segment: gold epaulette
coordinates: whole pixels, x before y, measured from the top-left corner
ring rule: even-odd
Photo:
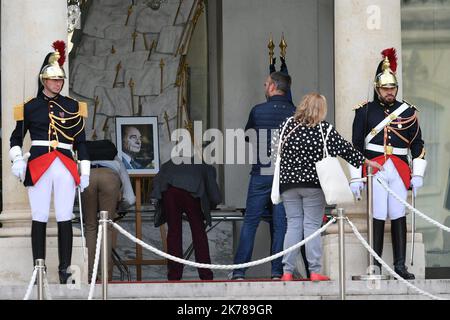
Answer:
[[[368,101],[365,101],[355,106],[352,110],[354,110],[354,111],[359,109],[363,107],[368,104]]]
[[[13,107],[14,120],[17,121],[23,121],[24,119],[24,104],[20,104]]]
[[[419,112],[421,111],[414,105],[405,100],[402,101],[407,104],[412,108]]]
[[[79,110],[79,115],[85,118],[89,117],[88,116],[88,107],[86,102],[78,102]]]
[[[33,99],[34,98],[28,98],[24,103],[14,106],[13,109],[14,120],[17,121],[23,121],[24,119],[24,105]]]

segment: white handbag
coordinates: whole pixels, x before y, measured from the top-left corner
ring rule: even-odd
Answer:
[[[276,205],[282,202],[280,193],[279,188],[279,184],[280,164],[280,159],[281,161],[279,154],[278,154],[276,159],[274,172],[272,185],[271,196],[272,203]]]
[[[329,155],[327,148],[327,140],[332,128],[331,124],[325,137],[322,129],[322,125],[320,122],[320,129],[324,145],[324,158],[316,163],[316,171],[328,205],[352,203],[355,201],[349,185],[348,180],[337,158]]]
[[[281,153],[284,143],[293,131],[294,132],[300,125],[300,124],[295,127],[295,128],[291,130],[284,140],[282,140],[283,135],[288,124],[293,117],[291,117],[287,119],[286,123],[283,128],[279,137],[279,140],[277,154],[275,164],[273,179],[272,185],[271,196],[272,203],[276,205],[282,202],[282,201],[279,189],[280,166],[281,160]]]

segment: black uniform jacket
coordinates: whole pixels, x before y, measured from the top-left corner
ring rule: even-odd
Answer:
[[[23,105],[23,114],[18,119],[15,130],[13,132],[10,139],[10,147],[18,146],[22,147],[24,137],[28,131],[32,141],[40,140],[49,141],[57,141],[61,143],[71,144],[73,147],[73,151],[77,151],[78,160],[89,160],[87,149],[85,143],[85,133],[84,129],[85,121],[81,114],[80,109],[82,104],[71,98],[60,95],[50,98],[41,93]],[[39,162],[39,157],[44,156],[54,151],[54,148],[46,146],[32,146],[30,150],[31,155],[28,161],[27,171],[24,183],[25,187],[34,185],[30,174],[30,162],[35,160]],[[74,155],[71,150],[56,148],[56,150],[71,160],[74,160]],[[15,110],[15,118],[17,116]]]
[[[424,143],[421,132],[417,115],[418,113],[415,107],[411,105],[399,117],[393,120],[370,141],[370,143],[386,147],[405,148],[410,149],[412,158],[424,158],[425,154]],[[391,105],[387,105],[377,100],[360,105],[357,107],[353,125],[353,131],[352,140],[354,147],[364,154],[368,159],[372,159],[384,154],[383,152],[379,152],[366,150],[365,141],[366,136],[382,121],[391,114],[405,102],[396,101]],[[395,155],[399,158],[408,164],[408,160],[406,155]]]

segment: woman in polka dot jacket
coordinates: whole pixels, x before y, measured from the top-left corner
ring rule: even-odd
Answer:
[[[280,125],[279,134],[287,122],[282,138],[282,143],[280,171],[280,191],[287,218],[287,230],[284,242],[284,249],[288,248],[317,231],[321,226],[326,203],[315,168],[315,163],[323,158],[323,143],[319,123],[322,124],[323,131],[327,132],[330,124],[324,120],[327,112],[327,105],[325,97],[316,93],[312,93],[305,96],[298,107],[293,118],[290,118]],[[357,168],[364,164],[380,168],[378,164],[368,160],[333,128],[328,138],[327,145],[330,156],[339,156]],[[306,255],[311,281],[317,281],[330,280],[327,276],[321,275],[321,260],[322,252],[321,237],[316,237],[306,244]],[[296,259],[298,252],[292,251],[283,257],[283,275],[282,280],[286,281],[293,280],[293,272],[296,265]],[[273,146],[278,146],[278,137],[274,137]]]

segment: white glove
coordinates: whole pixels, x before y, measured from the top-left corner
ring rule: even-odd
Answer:
[[[22,182],[25,180],[25,176],[27,167],[27,159],[29,158],[30,154],[31,153],[27,153],[23,156],[16,156],[14,160],[13,161],[12,170],[12,174],[15,176]]]
[[[355,196],[357,200],[361,200],[361,191],[363,191],[364,187],[364,183],[360,181],[350,182],[350,187],[352,192]]]
[[[423,185],[423,177],[419,176],[413,176],[411,180],[411,184],[414,196],[418,195],[417,194],[418,189],[420,189]]]
[[[417,158],[413,160],[413,165],[412,176],[418,176],[422,177],[424,176],[427,165],[427,160]]]
[[[87,188],[89,185],[89,175],[82,175],[80,178],[80,183],[79,188],[80,186],[80,192],[83,192],[85,188]]]

